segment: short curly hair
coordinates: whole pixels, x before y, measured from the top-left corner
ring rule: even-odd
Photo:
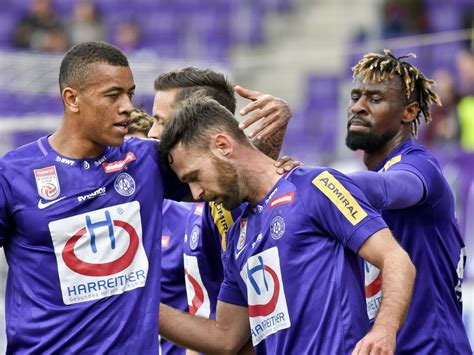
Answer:
[[[128,134],[132,134],[137,132],[141,132],[147,135],[153,124],[153,118],[148,115],[143,109],[135,108],[131,114],[131,122],[128,126]]]

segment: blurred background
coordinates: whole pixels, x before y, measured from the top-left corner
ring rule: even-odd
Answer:
[[[226,73],[233,83],[288,100],[293,112],[285,140],[283,153],[310,164],[331,166],[345,172],[363,169],[360,156],[345,147],[346,109],[350,97],[351,69],[366,52],[389,48],[398,56],[414,52],[418,58],[409,60],[437,82],[436,90],[440,96],[444,106],[433,110],[433,122],[428,126],[422,124],[418,140],[430,148],[439,159],[456,197],[457,214],[468,253],[464,284],[465,324],[474,343],[474,245],[474,33],[473,24],[474,0],[148,0],[0,0],[0,154],[52,132],[58,125],[62,116],[62,107],[58,85],[59,64],[65,51],[74,44],[88,40],[105,40],[120,47],[129,58],[137,86],[135,105],[151,113],[153,98],[153,80],[162,72],[186,66],[206,67]],[[0,352],[4,352],[4,303],[0,301]],[[4,289],[6,266],[3,259],[0,263],[0,294]],[[238,108],[246,104],[240,99]]]

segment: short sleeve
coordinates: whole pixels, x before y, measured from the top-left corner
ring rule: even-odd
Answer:
[[[233,254],[228,252],[223,255],[224,271],[224,279],[221,285],[220,291],[218,296],[218,300],[231,304],[247,307],[248,305],[247,301],[239,287],[238,282],[239,272],[236,267],[233,262],[232,264]]]
[[[311,212],[314,223],[325,231],[331,236],[337,239],[345,246],[357,253],[362,244],[371,236],[380,229],[387,228],[386,224],[377,210],[369,204],[365,196],[354,183],[354,182],[344,175],[332,169],[326,169],[328,170],[318,171],[308,183],[308,193],[304,193],[303,198],[306,206]]]

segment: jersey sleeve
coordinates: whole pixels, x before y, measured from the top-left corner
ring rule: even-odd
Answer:
[[[387,172],[380,172],[364,171],[347,174],[364,193],[368,200],[375,208],[383,210],[388,209],[396,209],[407,208],[415,205],[424,197],[424,188],[422,180],[416,175],[409,171],[403,170],[395,170]]]
[[[441,196],[444,190],[444,179],[442,176],[441,168],[432,160],[427,156],[421,156],[417,154],[407,154],[405,155],[396,156],[386,163],[383,169],[384,172],[397,171],[408,171],[416,175],[422,182],[424,191],[423,198],[417,204],[421,204],[426,202],[431,203],[435,203]]]
[[[314,224],[321,228],[331,236],[337,239],[345,246],[357,253],[362,244],[372,235],[379,230],[387,227],[380,214],[367,200],[365,196],[353,181],[344,175],[331,169],[316,172],[317,173],[308,184],[308,193],[304,193],[303,198],[306,206],[311,212]]]
[[[238,285],[239,271],[236,266],[232,261],[234,260],[234,255],[229,251],[223,254],[222,258],[224,266],[224,279],[221,285],[220,291],[218,296],[218,300],[224,302],[231,304],[247,307],[248,305],[247,301]],[[229,231],[229,235],[236,230],[235,226]]]

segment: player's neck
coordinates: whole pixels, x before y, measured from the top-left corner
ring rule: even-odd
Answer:
[[[251,150],[244,161],[242,178],[246,189],[246,200],[253,205],[265,198],[265,197],[279,180],[283,176],[276,173],[276,168],[274,165],[275,161],[258,151]]]
[[[57,131],[50,136],[48,142],[55,151],[64,156],[73,159],[96,158],[100,156],[104,151],[105,147],[97,144],[89,140],[82,138],[75,133],[74,130],[70,130],[62,124]]]
[[[368,170],[373,170],[377,168],[394,150],[402,144],[411,139],[411,134],[398,134],[385,144],[375,151],[371,152],[364,152],[364,156],[363,161]]]

